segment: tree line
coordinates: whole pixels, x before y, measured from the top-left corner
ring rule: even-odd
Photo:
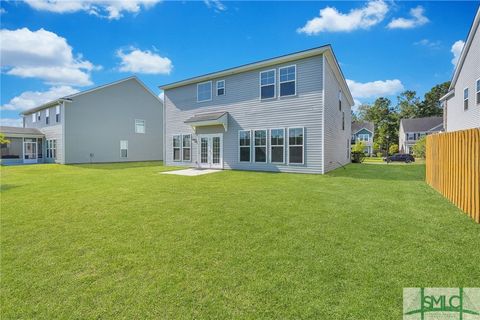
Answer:
[[[380,97],[375,100],[373,104],[362,104],[355,113],[352,110],[352,121],[369,121],[373,122],[375,127],[374,138],[375,143],[373,148],[379,151],[385,151],[390,146],[398,144],[400,120],[406,118],[415,118],[435,116],[443,116],[443,110],[440,104],[439,99],[448,92],[450,81],[436,85],[424,95],[423,99],[417,96],[416,91],[411,90],[407,90],[398,95],[396,104],[392,104],[391,100],[385,97]]]

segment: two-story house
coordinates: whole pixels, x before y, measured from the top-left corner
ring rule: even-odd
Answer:
[[[350,162],[351,110],[353,99],[330,45],[316,48],[248,64],[191,78],[162,86],[164,92],[165,164],[191,167],[310,173],[323,173]]]
[[[444,124],[446,132],[476,128],[480,128],[480,32],[479,28],[480,24],[480,8],[478,9],[463,49],[457,63],[450,86],[448,93],[440,99],[444,112]]]
[[[420,139],[425,136],[430,134],[444,131],[443,124],[443,117],[425,117],[423,118],[419,118],[401,119],[400,123],[399,134],[399,151],[402,153],[406,153],[413,154],[413,145]]]
[[[374,151],[373,149],[374,137],[374,123],[367,121],[352,121],[352,126],[351,130],[352,136],[351,143],[353,147],[357,142],[361,142],[365,145],[364,149],[364,153],[368,155],[372,155]]]
[[[10,142],[1,146],[2,164],[55,162],[64,164],[73,163],[112,162],[162,160],[163,154],[163,102],[136,77],[130,77],[115,82],[61,98],[23,112],[23,128],[1,127],[0,132],[4,133]]]

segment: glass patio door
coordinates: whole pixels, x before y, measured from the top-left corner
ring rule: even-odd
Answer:
[[[199,144],[200,142],[199,151],[199,164],[201,168],[223,169],[223,134],[209,134],[207,135],[199,135]]]
[[[26,163],[37,163],[37,143],[36,139],[26,138],[24,140],[24,158],[23,162]]]

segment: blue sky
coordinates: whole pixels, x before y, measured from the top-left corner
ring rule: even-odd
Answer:
[[[154,0],[136,0],[109,2],[104,0],[68,1],[27,0],[27,1],[1,1],[2,56],[1,93],[2,125],[18,124],[20,111],[65,95],[136,74],[156,93],[161,93],[156,86],[193,76],[322,45],[328,43],[332,45],[357,103],[372,102],[377,96],[387,96],[395,100],[398,93],[405,89],[416,90],[421,96],[434,85],[449,80],[454,68],[452,60],[460,51],[480,2],[394,2],[381,0],[346,2],[235,2],[231,1],[161,2]]]

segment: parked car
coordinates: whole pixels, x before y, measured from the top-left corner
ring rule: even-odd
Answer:
[[[409,154],[404,154],[398,153],[391,156],[385,157],[382,159],[387,162],[396,162],[394,161],[401,162],[409,163],[411,162],[415,162],[415,160],[413,156]]]

